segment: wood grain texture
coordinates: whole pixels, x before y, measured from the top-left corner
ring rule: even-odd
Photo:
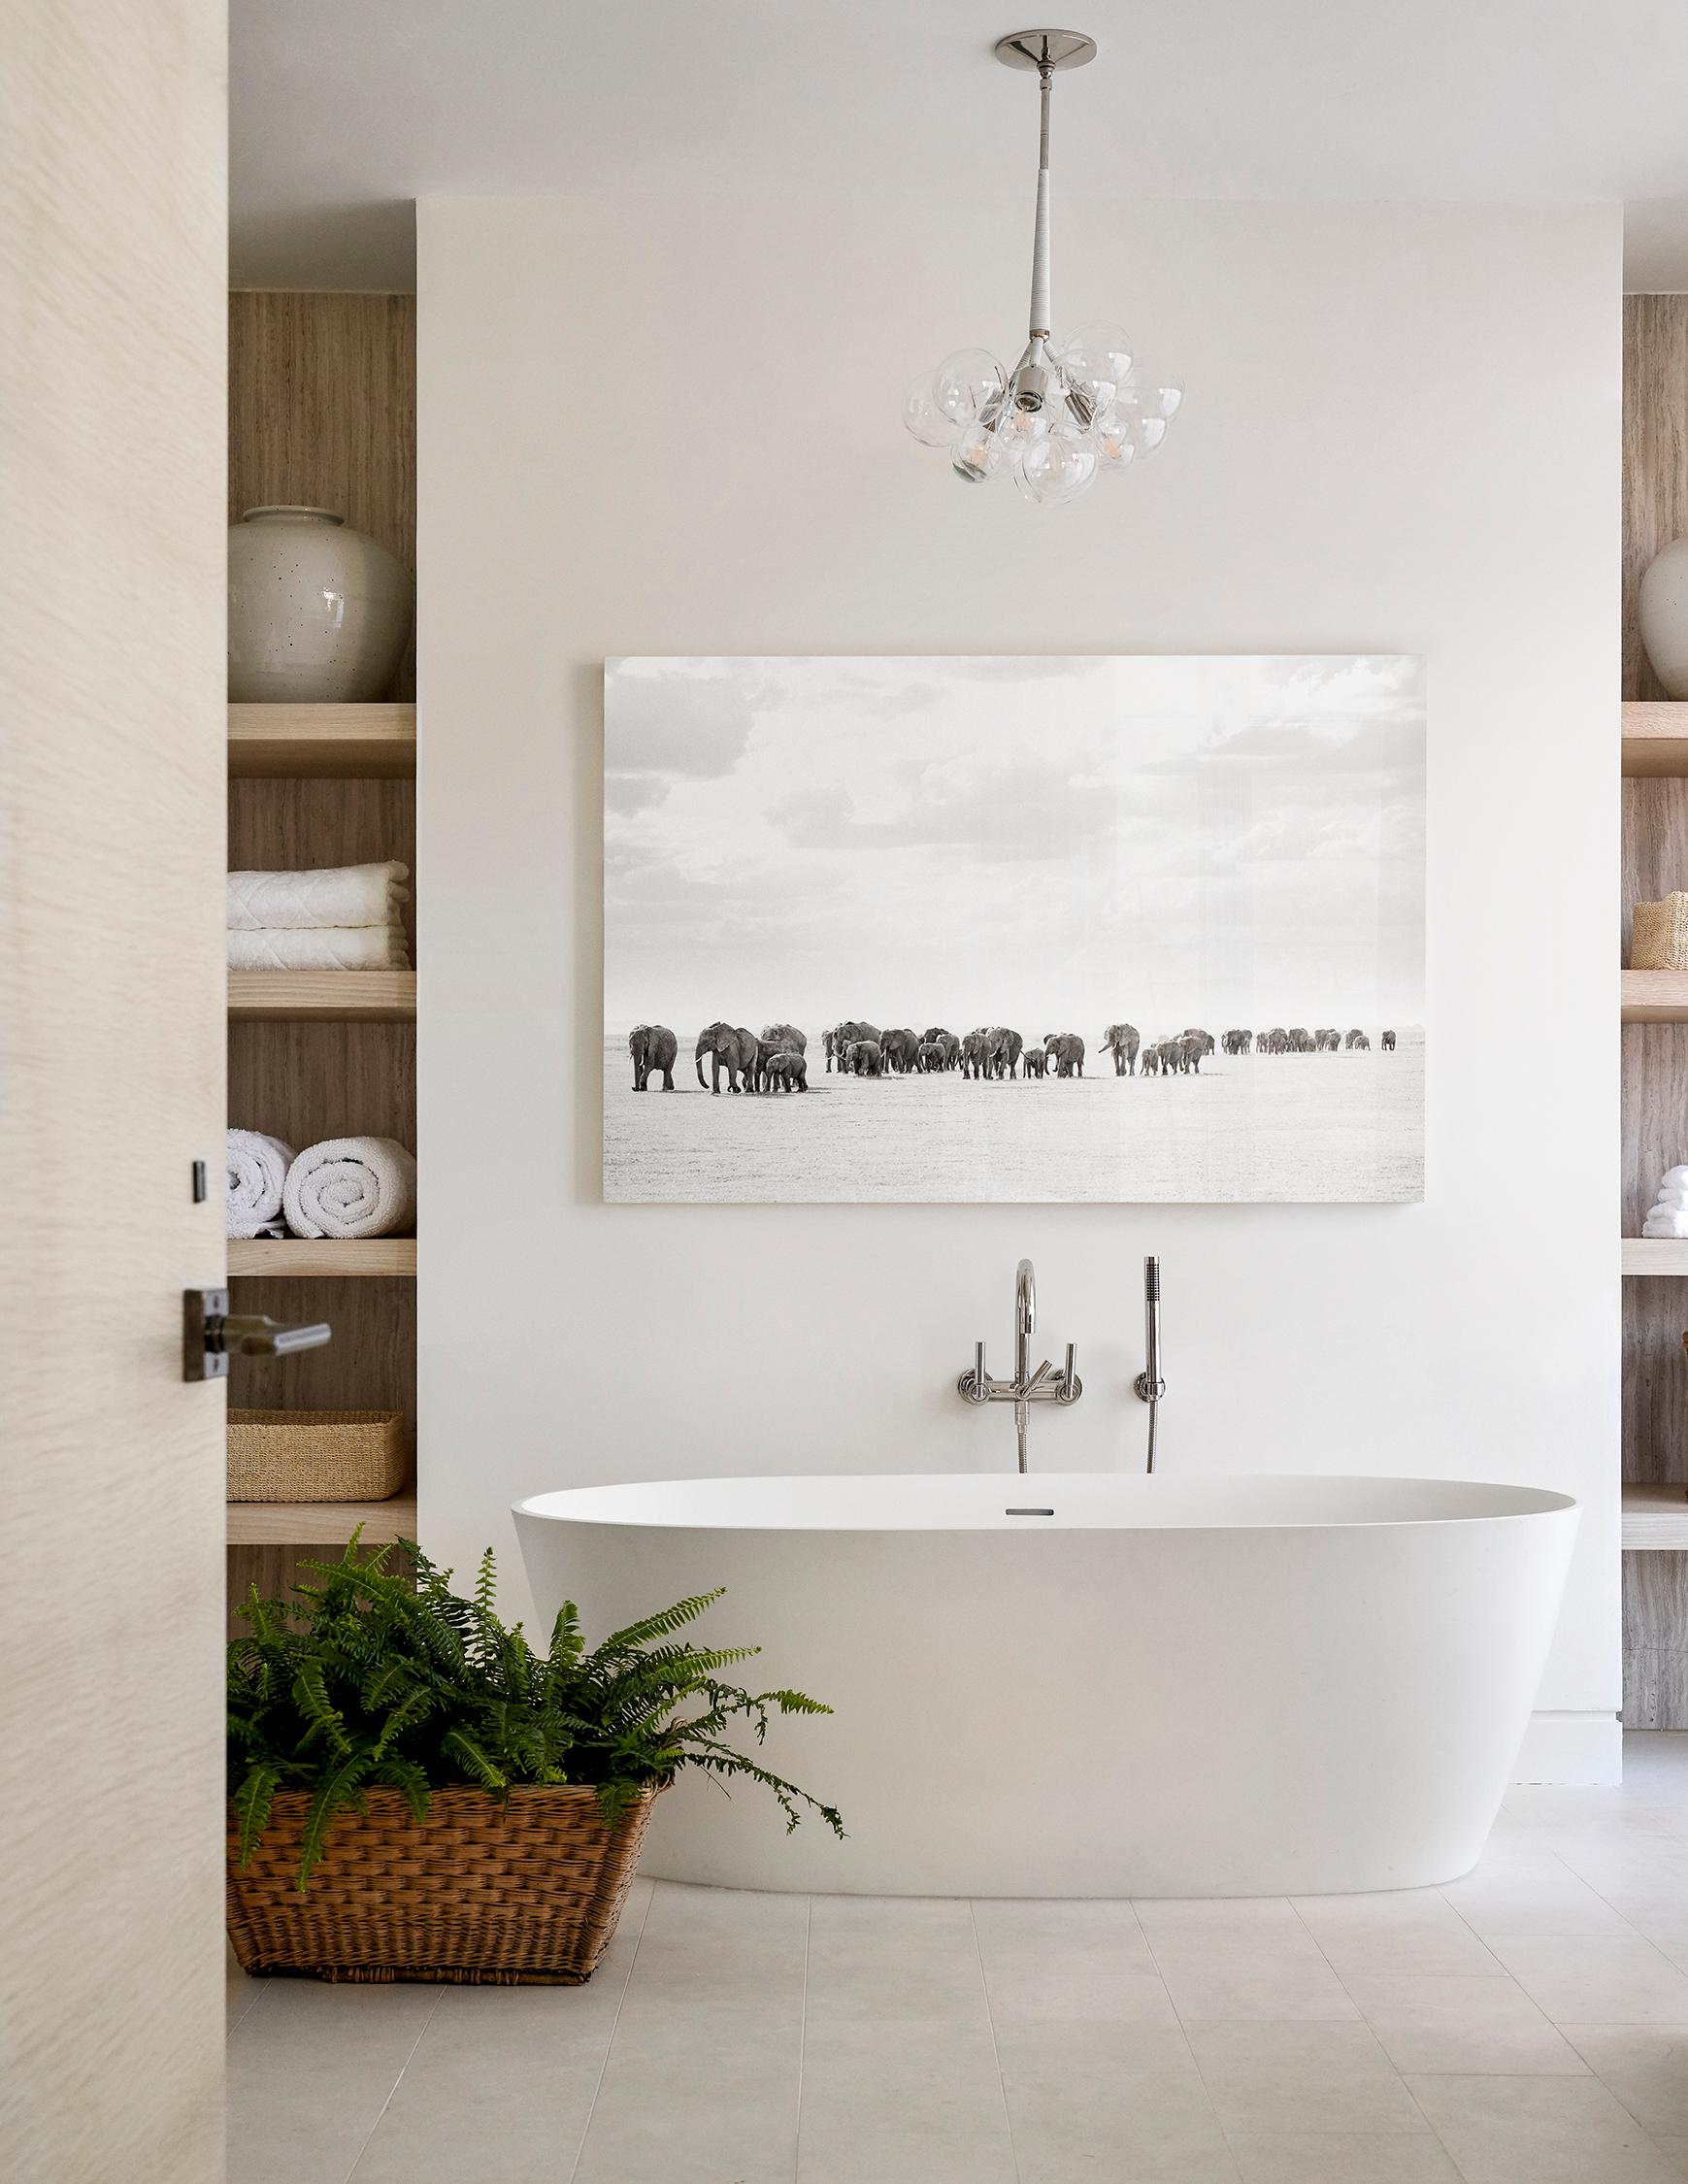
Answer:
[[[414,778],[415,764],[415,706],[396,704],[329,705],[239,704],[229,706],[228,766],[230,778]]]
[[[1631,702],[1621,706],[1622,775],[1627,778],[1680,778],[1688,775],[1688,704]]]
[[[414,784],[411,779],[234,778],[228,788],[228,869],[301,871],[399,859],[410,868],[410,901],[401,908],[413,964],[416,961],[416,917],[418,879],[415,867]]]
[[[415,1537],[416,1507],[414,1490],[381,1502],[348,1504],[230,1504],[227,1510],[229,1545],[253,1546],[344,1546],[354,1528],[361,1526],[365,1544]]]
[[[1621,1271],[1625,1276],[1639,1278],[1660,1278],[1681,1279],[1688,1276],[1688,1239],[1651,1239],[1625,1235],[1621,1240]]]
[[[1688,1729],[1688,1555],[1626,1550],[1622,1556],[1624,1687],[1624,1725],[1636,1729]]]
[[[415,973],[392,971],[259,971],[227,973],[227,1011],[231,1022],[286,1022],[294,1020],[402,1022],[415,1018]]]
[[[1623,311],[1622,614],[1622,698],[1656,702],[1667,697],[1647,662],[1639,636],[1638,604],[1640,579],[1658,550],[1688,530],[1688,294],[1626,296]]]
[[[230,1241],[227,1246],[230,1278],[299,1279],[414,1279],[417,1248],[415,1238],[342,1239],[312,1240],[292,1238]]]
[[[221,2174],[223,1737],[217,1659],[223,1489],[223,1392],[181,1377],[182,1289],[220,1278],[221,1211],[190,1198],[190,1162],[217,1159],[221,1135],[224,660],[225,11],[219,0],[166,0],[128,10],[98,0],[0,0],[0,1175],[5,1175],[6,1243],[0,1254],[0,1524],[9,1549],[0,1604],[0,2174],[11,2184],[213,2184]],[[88,1154],[116,1129],[121,1169]]]
[[[406,295],[243,291],[229,298],[229,521],[250,507],[281,502],[326,507],[392,551],[414,575],[415,564],[415,298]],[[414,644],[388,696],[403,699],[414,696]]]
[[[236,1358],[231,1363],[229,1403],[238,1406],[282,1409],[380,1408],[404,1411],[408,1444],[414,1451],[415,1398],[414,1282],[404,1279],[309,1279],[267,1276],[230,1278],[235,1310],[261,1310],[287,1324],[327,1320],[334,1339],[323,1348],[279,1358]]]

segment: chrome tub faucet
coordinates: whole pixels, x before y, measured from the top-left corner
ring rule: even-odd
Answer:
[[[1027,1443],[1030,1405],[1040,1402],[1076,1403],[1082,1395],[1082,1384],[1076,1373],[1076,1344],[1066,1344],[1064,1369],[1057,1377],[1052,1363],[1046,1359],[1033,1372],[1030,1363],[1031,1340],[1036,1325],[1035,1276],[1031,1260],[1021,1259],[1016,1272],[1014,1367],[1012,1379],[994,1378],[987,1371],[985,1341],[976,1341],[975,1365],[958,1377],[958,1393],[971,1404],[1010,1403],[1014,1405],[1018,1471],[1027,1472]]]

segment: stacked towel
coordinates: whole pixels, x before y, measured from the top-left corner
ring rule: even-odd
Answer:
[[[414,1225],[417,1164],[411,1153],[394,1140],[376,1137],[353,1137],[321,1142],[302,1151],[288,1169],[283,1191],[283,1208],[287,1224],[295,1235],[308,1238],[351,1238],[392,1235]]]
[[[226,1164],[225,1235],[233,1240],[284,1235],[281,1217],[284,1180],[296,1154],[281,1140],[263,1133],[232,1129],[227,1132]]]
[[[1676,1166],[1666,1172],[1661,1180],[1658,1197],[1643,1224],[1642,1235],[1647,1238],[1688,1238],[1688,1166]]]
[[[381,863],[289,873],[238,871],[227,875],[228,961],[231,969],[404,969],[410,965],[399,907],[409,900],[408,866],[395,860]]]

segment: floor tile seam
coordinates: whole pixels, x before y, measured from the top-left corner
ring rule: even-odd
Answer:
[[[1391,2070],[1421,2118],[1427,2131],[1446,2155],[1463,2179],[1467,2176],[1452,2148],[1438,2129],[1434,2120],[1425,2109],[1407,2080],[1407,2074],[1397,2068],[1378,2036],[1365,2007],[1333,1963],[1330,1969],[1340,1987],[1357,2012],[1360,2020],[1384,2055]],[[1317,1946],[1318,1938],[1315,1935],[1311,1936]]]
[[[975,1901],[968,1899],[969,1917],[978,1968],[1004,2129],[1015,2184],[1023,2184],[1017,2144],[1008,2095],[990,1993],[990,1983],[983,1957]]]
[[[414,2038],[393,2076],[375,2118],[340,2184],[350,2184],[375,2135],[391,2105],[392,2101],[425,2035],[444,2001],[446,1989],[443,1984],[437,1988],[432,2004],[423,2017]]]
[[[634,1975],[655,1894],[654,1884],[645,1900],[627,1968],[604,2045],[604,2049],[585,2116],[582,2121],[574,2158],[563,2184],[573,2184],[578,2174],[614,2044],[622,2013]]]

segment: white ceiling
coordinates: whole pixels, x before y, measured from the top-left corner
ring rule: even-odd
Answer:
[[[586,7],[574,0],[232,0],[232,257],[237,282],[405,288],[414,281],[412,200],[424,193],[890,194],[926,200],[939,226],[963,218],[970,197],[1026,180],[1035,152],[1035,96],[1029,82],[993,64],[993,39],[1024,23],[989,0],[655,0]],[[1074,194],[1267,200],[1625,200],[1631,288],[1688,287],[1688,8],[1675,0],[1084,0],[1070,23],[1098,38],[1099,61],[1056,85],[1056,185]]]

